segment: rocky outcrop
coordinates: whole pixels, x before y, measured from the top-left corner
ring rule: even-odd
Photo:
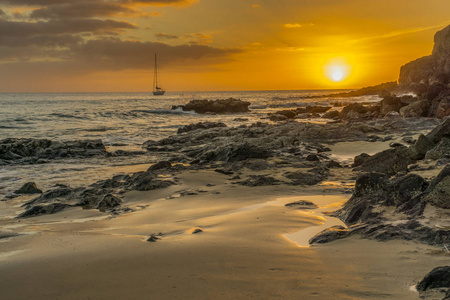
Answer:
[[[228,126],[223,123],[219,122],[198,122],[200,123],[191,124],[184,126],[178,129],[177,132],[179,134],[187,132],[194,130],[202,129],[206,129],[220,127],[226,127]]]
[[[420,58],[401,67],[399,80],[399,84],[404,86],[421,84],[432,85],[438,84],[447,85],[450,83],[450,26],[448,26],[435,34],[432,55]]]
[[[101,140],[89,140],[67,141],[54,141],[43,139],[20,139],[10,138],[8,139],[0,140],[0,160],[7,164],[12,163],[35,163],[41,160],[70,157],[81,157],[104,156],[108,154],[106,148]]]
[[[231,113],[244,113],[249,111],[248,107],[249,107],[251,103],[246,101],[243,101],[239,99],[230,98],[228,99],[206,100],[193,100],[185,105],[173,106],[172,109],[173,110],[180,108],[184,111],[194,111],[201,114],[210,113],[222,114]]]
[[[310,243],[324,243],[356,234],[366,238],[381,240],[400,239],[413,240],[432,245],[442,245],[450,242],[450,230],[440,228],[427,222],[425,218],[436,218],[430,215],[424,216],[425,207],[430,206],[440,209],[448,209],[450,205],[450,165],[448,165],[430,183],[417,174],[410,174],[391,179],[384,174],[376,173],[368,173],[360,175],[356,181],[355,190],[351,198],[346,202],[342,208],[330,214],[341,219],[349,228],[333,228],[322,232],[311,239]],[[437,214],[441,213],[437,210]]]
[[[156,172],[163,172],[167,169],[173,166],[165,160],[151,166],[147,172],[138,172],[131,175],[119,175],[109,179],[96,182],[87,187],[72,188],[64,185],[58,185],[54,188],[46,191],[38,197],[31,200],[22,205],[26,209],[18,218],[36,216],[46,214],[52,214],[71,207],[81,207],[85,209],[97,209],[102,212],[106,212],[114,214],[121,207],[123,202],[119,195],[125,191],[129,191],[133,190],[140,191],[147,191],[164,188],[176,184],[175,179],[171,178],[166,174],[162,177]]]

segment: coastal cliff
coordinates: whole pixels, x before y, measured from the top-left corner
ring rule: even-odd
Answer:
[[[450,81],[450,25],[435,34],[434,39],[434,47],[431,55],[420,58],[408,63],[401,67],[399,79],[399,84],[403,86],[408,86],[412,87],[420,84],[429,85],[436,85],[436,84],[449,86]]]

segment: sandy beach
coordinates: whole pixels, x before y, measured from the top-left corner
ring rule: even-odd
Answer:
[[[232,185],[228,177],[213,171],[187,171],[178,175],[183,184],[156,191],[127,193],[124,202],[136,212],[110,218],[97,211],[76,208],[56,214],[3,222],[2,227],[22,235],[1,240],[0,245],[1,288],[4,299],[212,299],[299,299],[419,299],[418,294],[411,289],[430,268],[445,263],[449,258],[441,248],[404,241],[379,242],[354,238],[308,247],[299,246],[314,235],[325,221],[320,211],[339,207],[350,195],[336,192],[335,188],[326,185],[307,188],[282,185],[263,187],[244,187]],[[283,205],[299,200],[308,200],[317,204],[319,209],[292,209]],[[16,199],[12,202],[1,202],[2,208],[14,211],[23,200]],[[286,237],[306,229],[314,229],[298,237],[297,243]],[[160,234],[157,242],[146,242],[150,234]],[[195,195],[180,196],[180,191],[192,191]],[[203,232],[191,233],[199,227]]]

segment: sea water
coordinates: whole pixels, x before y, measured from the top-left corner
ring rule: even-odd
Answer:
[[[57,140],[101,139],[109,151],[122,150],[143,150],[141,144],[148,140],[158,140],[176,134],[177,129],[188,124],[200,122],[222,122],[232,127],[261,121],[266,122],[267,113],[279,110],[312,105],[332,105],[336,103],[359,102],[374,102],[380,99],[376,96],[370,96],[351,98],[315,98],[314,96],[338,92],[330,90],[305,90],[303,91],[237,91],[215,92],[168,92],[163,96],[154,96],[150,93],[16,93],[0,94],[0,139],[9,138],[35,138]],[[144,170],[158,158],[149,154],[119,157],[101,157],[77,159],[72,158],[56,160],[41,165],[0,165],[0,198],[20,187],[24,182],[33,181],[44,190],[57,183],[68,184],[74,187],[87,184],[119,174],[126,174],[137,171]],[[173,105],[181,105],[195,99],[225,99],[231,97],[251,102],[249,113],[226,115],[205,115],[171,109]]]

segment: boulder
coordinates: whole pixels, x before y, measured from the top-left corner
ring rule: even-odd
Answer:
[[[426,153],[425,157],[426,159],[437,160],[444,157],[450,157],[450,139],[448,138],[443,138],[437,145],[428,151]]]
[[[35,183],[33,182],[30,182],[26,183],[19,189],[14,192],[14,193],[19,194],[35,194],[42,193],[42,190],[38,189]]]
[[[241,185],[253,187],[260,186],[276,185],[281,183],[280,181],[270,176],[266,175],[250,175],[248,179],[238,183]]]
[[[427,152],[433,147],[433,143],[425,136],[421,133],[420,135],[415,143],[409,147],[408,151],[411,158],[415,160],[419,160],[424,158]]]
[[[334,110],[330,111],[329,111],[323,114],[322,117],[323,118],[327,119],[331,119],[338,118],[340,114],[338,111]]]
[[[399,112],[400,109],[405,105],[400,97],[393,96],[389,96],[384,98],[384,99],[380,101],[380,114],[385,115],[391,112]]]
[[[450,138],[450,118],[446,118],[444,121],[437,126],[429,133],[426,136],[431,143],[436,144],[443,138],[446,137],[446,138]]]
[[[438,105],[436,111],[436,117],[438,118],[442,118],[450,115],[450,96],[442,99],[441,100]]]
[[[281,110],[283,111],[278,111],[273,114],[277,115],[281,115],[284,116],[289,119],[291,119],[295,118],[297,114],[296,113],[295,111],[291,110]]]
[[[391,176],[396,174],[400,172],[406,172],[408,169],[408,165],[413,163],[415,160],[412,158],[408,148],[406,147],[396,147],[378,153],[366,159],[361,165],[357,167],[357,170],[368,172],[377,172],[386,174]]]
[[[362,105],[362,104],[357,103],[353,103],[344,107],[340,113],[340,118],[346,119],[349,118],[349,113],[351,117],[352,116],[355,116],[355,113],[359,114],[363,114],[367,112],[367,108]]]
[[[399,112],[402,117],[404,118],[415,117],[423,117],[427,115],[430,104],[428,101],[424,100],[420,101],[417,101],[410,104],[406,106],[400,108]]]
[[[119,206],[122,202],[122,200],[116,196],[112,194],[106,194],[96,203],[94,208],[98,209],[103,212],[109,209]]]
[[[241,99],[227,98],[229,99],[205,100],[191,100],[187,105],[176,106],[172,107],[173,110],[181,107],[183,111],[194,111],[201,114],[210,113],[216,113],[220,114],[231,113],[244,113],[249,111],[248,107],[252,104],[250,102],[239,100]]]
[[[319,207],[314,203],[310,201],[304,200],[300,200],[298,201],[286,204],[285,205],[286,207],[298,209],[315,209]]]
[[[435,268],[429,273],[416,285],[416,289],[420,292],[428,291],[428,289],[441,288],[450,288],[450,266],[441,266],[436,268]]]

